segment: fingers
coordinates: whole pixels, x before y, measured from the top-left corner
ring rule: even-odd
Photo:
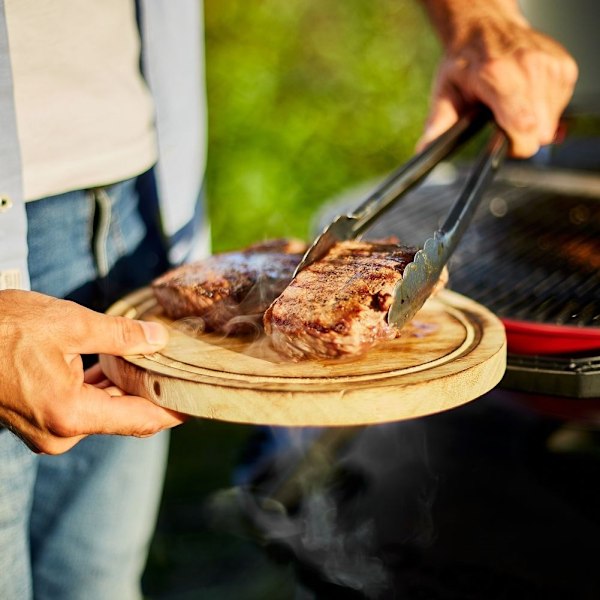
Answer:
[[[560,119],[568,105],[570,101],[577,82],[578,74],[578,68],[576,62],[569,57],[561,63],[559,73],[554,76],[557,82],[557,86],[545,86],[546,92],[545,97],[540,101],[548,103],[550,114],[550,124],[546,134],[548,140],[547,143],[551,143],[555,139]]]
[[[105,390],[113,396],[120,395],[124,395],[124,392],[115,386],[105,375],[99,363],[97,363],[84,372],[84,383],[92,385],[96,388]]]
[[[84,375],[84,382],[89,384],[96,385],[106,379],[104,374],[99,363],[96,363],[91,367],[85,370]]]
[[[99,434],[125,435],[139,437],[147,437],[165,429],[174,427],[188,420],[186,416],[160,407],[141,397],[127,395],[117,387],[109,384],[102,389],[85,383],[79,393],[72,399],[56,399],[53,410],[49,410],[44,416],[44,426],[33,422],[16,413],[12,413],[9,427],[33,452],[56,455],[66,452],[88,435]]]
[[[171,428],[180,424],[187,420],[187,416],[158,406],[146,399],[128,394],[108,380],[98,362],[84,372],[84,383],[77,400],[78,406],[76,422],[74,426],[75,434],[105,433],[145,437],[167,428]]]
[[[168,330],[158,322],[141,321],[120,317],[105,315],[74,304],[70,307],[71,317],[70,322],[63,321],[64,338],[67,351],[79,354],[92,354],[99,353],[123,356],[133,354],[143,354],[155,352],[166,345],[168,341]]]
[[[89,434],[107,434],[145,437],[180,424],[186,420],[185,416],[160,407],[141,397],[129,395],[106,379],[98,364],[83,373],[81,363],[69,365],[58,357],[46,356],[44,362],[37,365],[30,377],[22,374],[17,393],[25,391],[26,395],[11,406],[4,405],[0,413],[0,420],[34,452],[48,454],[63,454]],[[35,401],[27,401],[30,396]]]
[[[489,107],[492,111],[498,124],[505,130],[512,143],[511,154],[516,157],[525,158],[535,154],[541,145],[549,144],[553,141],[561,116],[571,97],[576,78],[569,74],[574,63],[569,60],[559,61],[538,49],[526,52],[522,51],[508,59],[491,60],[476,73],[471,73],[473,95]]]
[[[475,93],[479,100],[490,108],[498,125],[505,131],[511,143],[510,154],[515,157],[525,158],[533,155],[538,151],[541,144],[539,129],[539,123],[540,113],[534,110],[534,104],[525,84],[520,78],[515,76],[515,69],[508,65],[492,65],[487,72],[492,72],[485,78],[477,80],[474,85]],[[500,77],[509,77],[509,83],[499,83]],[[546,114],[545,105],[541,115]]]
[[[147,437],[165,429],[174,427],[184,422],[188,418],[180,413],[163,408],[144,398],[126,394],[114,385],[103,389],[84,384],[80,394],[77,417],[75,423],[75,431],[63,431],[68,434],[93,433],[127,435],[139,437]]]

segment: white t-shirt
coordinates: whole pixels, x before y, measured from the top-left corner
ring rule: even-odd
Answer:
[[[33,200],[71,190],[89,188],[130,178],[150,168],[157,157],[152,99],[140,72],[140,43],[133,2],[115,0],[5,0],[18,132],[23,166],[23,191],[25,200]],[[107,93],[115,99],[109,104],[105,102]]]

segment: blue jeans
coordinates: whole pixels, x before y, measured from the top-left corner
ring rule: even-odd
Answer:
[[[140,581],[157,514],[166,462],[168,439],[166,432],[144,439],[113,436],[89,436],[67,453],[59,456],[36,456],[7,430],[0,430],[0,599],[5,600],[49,599],[56,600],[125,600],[141,598]],[[29,203],[27,207],[32,289],[58,297],[65,297],[101,310],[127,292],[146,283],[167,266],[157,230],[151,226],[154,203],[152,173],[139,178],[96,190],[69,193]],[[150,200],[150,208],[140,200]]]

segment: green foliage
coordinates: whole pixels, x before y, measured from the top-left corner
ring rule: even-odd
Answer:
[[[430,83],[438,51],[437,43],[416,0],[205,0],[207,79],[209,106],[209,158],[207,181],[215,251],[234,248],[268,237],[289,236],[308,237],[310,219],[327,199],[371,177],[385,173],[409,157],[420,134],[427,111]]]

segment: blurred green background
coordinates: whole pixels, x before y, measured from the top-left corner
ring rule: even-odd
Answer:
[[[290,236],[307,237],[312,216],[328,200],[354,186],[392,170],[411,155],[427,114],[429,88],[439,49],[417,0],[205,0],[207,85],[209,105],[209,154],[207,185],[215,252],[236,248],[269,237]],[[163,504],[144,580],[146,597],[158,600],[226,600],[284,600],[298,593],[290,567],[274,564],[255,543],[214,528],[203,510],[206,500],[219,490],[232,486],[231,473],[253,431],[253,427],[194,419],[173,431]]]
[[[361,181],[386,173],[411,155],[426,117],[430,85],[439,47],[417,0],[252,0],[205,0],[207,82],[209,106],[209,156],[207,186],[213,229],[214,251],[236,248],[268,237],[291,236],[306,238],[311,217],[326,200]]]

